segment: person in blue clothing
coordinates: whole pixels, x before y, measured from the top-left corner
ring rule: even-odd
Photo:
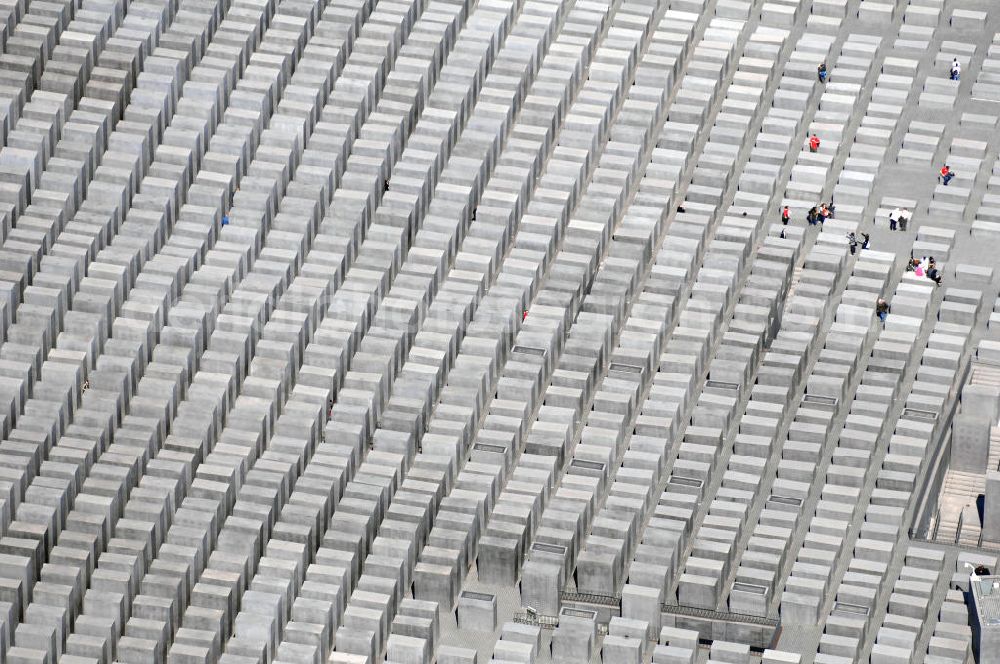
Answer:
[[[820,83],[825,84],[828,74],[827,67],[824,61],[818,66],[817,71],[818,79]]]
[[[950,80],[956,81],[960,81],[961,67],[959,62],[956,57],[952,62],[950,69]]]
[[[237,187],[231,196],[229,208],[231,208],[224,212],[222,218],[222,226],[228,226],[230,221],[229,217],[229,213],[234,203],[235,195],[240,191]]]
[[[941,285],[942,275],[938,269],[933,257],[930,257],[928,263],[928,267],[925,274],[929,279],[933,281],[939,286]]]
[[[879,298],[877,302],[876,309],[876,313],[878,317],[883,324],[884,325],[888,314],[890,310],[890,307],[885,299]]]
[[[818,212],[816,207],[812,207],[807,213],[807,221],[809,225],[815,225],[817,222]]]

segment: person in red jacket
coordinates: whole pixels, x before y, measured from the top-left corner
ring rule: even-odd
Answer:
[[[817,135],[813,134],[809,140],[809,148],[811,152],[817,152],[820,146],[821,141]]]
[[[781,215],[781,221],[783,225],[788,225],[790,218],[790,209],[786,204],[783,208]]]
[[[940,178],[943,185],[947,186],[951,180],[955,175],[954,173],[946,163],[940,170]]]

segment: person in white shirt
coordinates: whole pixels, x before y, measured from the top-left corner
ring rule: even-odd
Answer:
[[[899,207],[897,207],[890,211],[889,216],[889,226],[891,231],[897,230],[897,223],[901,214],[901,211]]]
[[[960,79],[961,70],[961,66],[956,57],[951,65],[950,72],[950,76],[951,80],[956,81]]]

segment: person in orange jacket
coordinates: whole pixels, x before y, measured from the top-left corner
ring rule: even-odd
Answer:
[[[820,205],[819,214],[819,222],[822,224],[831,217],[831,213],[830,208],[824,203]]]

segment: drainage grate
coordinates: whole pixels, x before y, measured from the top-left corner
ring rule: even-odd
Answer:
[[[479,451],[503,454],[507,453],[507,448],[497,445],[485,443],[476,443],[473,449]]]
[[[733,584],[732,591],[743,592],[751,594],[763,596],[767,594],[768,589],[766,586],[739,582]]]
[[[832,613],[841,615],[856,616],[868,616],[870,612],[870,608],[866,606],[837,601],[833,608]]]
[[[570,462],[570,466],[578,469],[587,470],[604,471],[606,467],[606,463],[590,461],[578,459],[575,459]]]
[[[705,384],[705,388],[721,389],[719,390],[738,391],[739,389],[739,384],[734,382],[711,380],[707,380]]]
[[[679,476],[671,476],[668,480],[669,484],[698,488],[703,487],[704,483],[702,479],[691,478]]]
[[[565,555],[567,550],[565,546],[545,543],[537,542],[532,544],[531,549],[533,552],[548,553],[559,555]]]
[[[938,413],[935,411],[912,408],[905,408],[902,414],[902,417],[907,417],[911,419],[930,421],[935,421],[938,417]]]
[[[805,394],[802,399],[802,403],[806,403],[836,407],[839,402],[838,398],[834,397],[819,395]]]

